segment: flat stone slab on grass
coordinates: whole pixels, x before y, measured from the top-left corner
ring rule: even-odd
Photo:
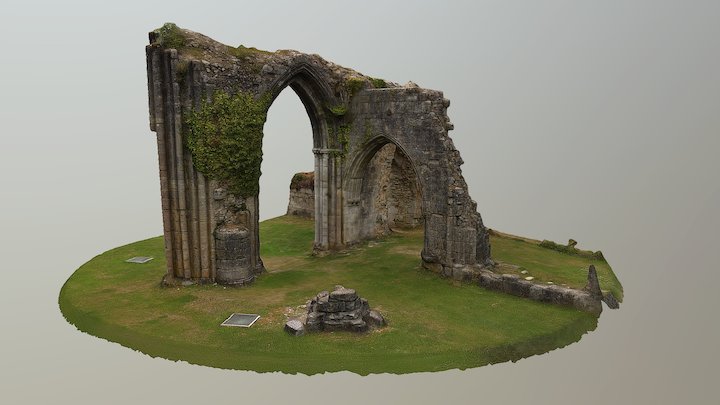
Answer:
[[[130,263],[143,264],[153,260],[153,257],[136,256],[126,260],[126,262]]]
[[[221,326],[249,327],[250,327],[261,317],[256,314],[250,314],[234,313],[224,321]]]

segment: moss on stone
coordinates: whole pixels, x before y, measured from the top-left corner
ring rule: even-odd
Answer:
[[[314,189],[314,172],[303,172],[299,173],[296,173],[291,180],[290,189],[294,190],[307,189]]]
[[[157,35],[157,42],[162,46],[166,48],[171,48],[178,49],[184,47],[186,44],[186,39],[184,34],[180,28],[176,24],[168,22],[164,24],[161,28],[159,28],[154,31]]]
[[[239,92],[233,96],[218,90],[210,101],[203,101],[198,110],[187,112],[185,120],[185,143],[192,154],[194,164],[197,169],[212,179],[225,181],[231,193],[245,197],[257,195],[259,191],[258,181],[261,173],[263,127],[266,120],[269,99],[267,95],[257,99],[251,94]]]
[[[238,45],[240,46],[234,48],[229,46],[228,47],[228,53],[240,59],[246,57],[255,56],[259,54],[271,54],[272,52],[267,51],[258,49],[254,47],[246,47],[242,45]]]
[[[328,106],[328,110],[335,116],[337,117],[341,117],[345,115],[347,113],[348,109],[346,106],[342,105],[336,105],[334,106]]]
[[[352,125],[349,123],[344,123],[333,127],[333,136],[330,137],[330,148],[336,148],[328,153],[333,157],[338,158],[345,159],[349,150],[350,139],[349,135],[352,128]]]
[[[345,86],[351,98],[353,96],[363,88],[366,82],[364,78],[358,77],[349,77],[346,81]]]
[[[386,88],[388,87],[386,82],[384,79],[376,78],[370,78],[370,81],[374,88]]]
[[[343,151],[343,157],[347,153],[350,140],[349,136],[351,129],[351,124],[343,124],[338,127],[337,135],[341,150]]]
[[[189,66],[190,62],[186,60],[179,60],[176,65],[175,68],[175,72],[176,80],[179,84],[180,83],[184,82],[186,76],[189,69]]]

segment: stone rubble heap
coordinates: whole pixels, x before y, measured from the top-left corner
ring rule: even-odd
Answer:
[[[303,335],[306,331],[310,332],[319,331],[332,331],[347,330],[355,332],[366,332],[372,327],[383,327],[386,323],[383,316],[377,310],[371,310],[367,300],[358,296],[355,290],[338,285],[332,292],[324,291],[317,294],[307,305],[307,316],[304,323],[297,319],[289,320],[285,326],[285,330],[289,333],[296,336]]]

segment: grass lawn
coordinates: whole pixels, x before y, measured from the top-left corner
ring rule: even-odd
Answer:
[[[113,249],[94,258],[79,268],[67,281],[60,292],[59,303],[63,316],[80,330],[154,356],[220,368],[312,374],[333,371],[347,370],[361,374],[388,372],[402,373],[476,367],[542,353],[574,342],[597,325],[597,317],[573,309],[540,303],[486,290],[474,285],[453,283],[421,268],[419,254],[422,247],[422,230],[399,233],[345,252],[323,257],[312,257],[313,221],[291,217],[280,217],[261,223],[261,254],[268,270],[251,287],[229,288],[215,285],[163,288],[159,284],[165,269],[162,237],[153,238]],[[298,307],[319,291],[332,289],[337,283],[355,289],[386,317],[389,326],[360,336],[345,332],[311,334],[301,337],[291,337],[282,330],[287,317],[305,311]],[[536,279],[583,286],[585,277],[579,270],[583,259],[542,248],[531,243],[496,237],[491,241],[495,259],[527,268]],[[262,317],[250,328],[219,327],[220,323],[233,312],[257,313]],[[623,291],[605,262],[596,264],[603,288]],[[153,256],[156,260],[140,265],[123,262],[133,256]]]
[[[516,237],[512,235],[491,236],[491,254],[494,260],[500,263],[508,263],[514,266],[501,266],[503,273],[517,274],[523,277],[531,276],[536,278],[532,281],[543,283],[549,282],[574,288],[581,289],[587,284],[587,276],[589,264],[595,265],[602,290],[612,292],[618,301],[622,302],[623,292],[621,284],[606,261],[568,254],[545,248],[539,247],[539,241]],[[523,270],[528,272],[523,274]]]

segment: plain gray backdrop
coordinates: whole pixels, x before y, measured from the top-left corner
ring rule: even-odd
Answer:
[[[718,284],[720,205],[720,1],[474,1],[470,2],[302,1],[43,2],[6,0],[0,6],[0,190],[0,267],[0,403],[317,403],[340,400],[344,403],[588,403],[716,403],[720,338]],[[456,128],[450,133],[465,162],[462,170],[487,226],[503,231],[562,242],[574,237],[584,249],[602,250],[626,289],[621,310],[604,312],[597,329],[572,346],[519,361],[463,371],[361,377],[347,372],[310,376],[220,370],[157,359],[82,333],[64,321],[56,301],[63,282],[84,262],[107,249],[162,233],[156,142],[148,124],[144,46],[149,31],[169,21],[229,44],[311,52],[374,77],[441,90],[452,103],[448,112]],[[291,174],[312,169],[310,123],[297,97],[288,88],[271,108],[266,129],[261,199],[263,219],[284,213]]]

